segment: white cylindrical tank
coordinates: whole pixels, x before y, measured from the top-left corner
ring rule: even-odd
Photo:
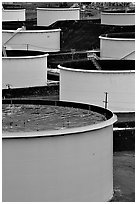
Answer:
[[[127,33],[118,34],[114,33],[116,34],[107,34],[99,36],[100,40],[100,58],[103,59],[122,59],[135,60],[135,34],[133,33],[125,34]]]
[[[16,54],[13,56],[2,57],[2,88],[6,88],[8,83],[9,84],[10,84],[12,88],[21,88],[28,87],[41,86],[45,86],[47,83],[47,58],[48,54],[38,52],[40,53],[35,53],[31,51],[30,55],[25,53],[27,53],[27,51],[23,54],[20,55],[22,56],[16,56]],[[16,53],[18,52],[19,54],[19,51],[16,51]]]
[[[25,13],[25,9],[2,9],[2,21],[25,21],[26,20]]]
[[[9,133],[3,134],[2,143],[2,194],[3,202],[97,202],[95,201],[102,202],[109,201],[113,195],[113,123],[116,122],[116,116],[106,110],[97,110],[101,113],[106,112],[107,120],[97,124],[80,127],[46,131]],[[68,103],[69,108],[74,105]],[[96,108],[92,106],[91,109],[93,108],[96,112]],[[79,104],[77,108],[80,108]]]
[[[101,24],[112,25],[135,25],[135,12],[124,12],[117,10],[119,11],[105,11],[101,12]]]
[[[130,112],[135,111],[135,71],[133,70],[114,70],[116,71],[108,70],[88,70],[69,68],[59,66],[60,70],[60,100],[64,100],[78,102],[89,103],[101,106],[101,107],[105,107],[106,93],[105,95],[106,91],[108,95],[107,103],[107,107],[111,110],[115,112]],[[110,68],[111,70],[111,66],[110,64]]]
[[[56,52],[60,51],[60,35],[61,29],[53,29],[47,30],[43,28],[43,30],[39,30],[36,25],[36,30],[22,30],[15,35],[14,34],[17,31],[15,30],[2,30],[2,44],[6,43],[6,48],[7,49],[17,49],[26,50],[26,49],[39,51],[52,52]],[[8,41],[6,40],[9,40],[7,44],[6,42]],[[14,36],[12,39],[13,34]],[[34,27],[35,29],[35,26]]]
[[[80,20],[80,8],[37,8],[37,25],[40,26],[48,26],[57,21],[62,20]]]

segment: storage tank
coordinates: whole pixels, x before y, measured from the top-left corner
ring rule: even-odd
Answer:
[[[25,13],[25,9],[13,9],[9,8],[11,9],[2,9],[2,21],[25,21],[26,20]]]
[[[114,112],[135,112],[135,61],[131,60],[100,60],[96,61],[96,67],[91,60],[84,61],[82,62],[77,62],[65,63],[60,66],[59,64],[60,72],[60,100],[74,101],[75,102],[89,103],[101,106],[101,107],[105,107],[106,102],[107,107]],[[107,92],[107,97],[106,95]]]
[[[80,8],[37,8],[37,25],[40,26],[48,26],[57,21],[62,20],[80,20]]]
[[[23,29],[18,32],[17,33],[17,29],[15,29],[15,26],[9,23],[9,25],[10,29],[3,29],[2,32],[2,44],[6,43],[6,49],[16,49],[26,50],[26,49],[39,51],[52,52],[56,52],[60,51],[60,35],[61,29],[52,29],[42,26],[24,26]],[[8,28],[7,24],[6,27],[7,28]]]
[[[47,58],[48,54],[46,54],[43,52],[34,51],[14,50],[7,50],[6,52],[6,56],[2,56],[2,88],[6,88],[9,83],[12,88],[21,88],[28,87],[41,86],[45,86],[47,83]]]
[[[105,10],[101,12],[101,24],[114,25],[135,25],[135,10]]]
[[[2,140],[2,182],[3,202],[78,202],[109,201],[113,195],[113,123],[117,120],[115,115],[110,111],[101,107],[84,104],[58,101],[30,100],[12,100],[12,105],[9,105],[3,108],[3,121],[3,125],[6,129],[6,124],[7,110],[10,114],[10,119],[14,117],[14,121],[12,124],[13,130],[8,123],[9,129],[3,133]],[[17,128],[15,120],[18,115],[22,114],[19,126],[23,125],[25,110],[29,113],[30,109],[38,114],[32,115],[31,116],[35,117],[34,124],[41,119],[42,124],[46,118],[46,122],[52,126],[50,130],[22,130],[15,132],[16,128]],[[91,120],[86,121],[90,123],[85,125],[85,114],[88,117],[92,116]],[[30,119],[26,124],[26,128],[33,120],[29,115],[25,115]],[[5,100],[2,102],[11,104],[11,100]],[[95,115],[98,122],[96,123],[94,119]],[[60,120],[62,120],[62,126],[60,126]],[[100,120],[99,117],[106,118]],[[39,113],[40,109],[43,116]],[[31,128],[35,129],[35,125]],[[49,113],[50,118],[47,117]],[[78,121],[79,126],[76,125]],[[81,122],[83,116],[83,122]]]
[[[101,59],[117,59],[121,60],[122,59],[135,60],[135,33],[133,32],[129,33],[114,33],[104,34],[100,36],[99,35],[100,41],[100,55]]]

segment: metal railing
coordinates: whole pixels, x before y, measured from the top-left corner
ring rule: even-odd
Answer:
[[[135,51],[135,50],[127,54],[123,57],[119,60],[123,60],[127,57],[136,52]]]

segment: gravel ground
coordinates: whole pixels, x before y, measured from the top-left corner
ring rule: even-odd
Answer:
[[[115,152],[114,155],[113,160],[114,182],[114,196],[111,202],[135,202],[135,152],[133,151],[124,151],[120,152]]]

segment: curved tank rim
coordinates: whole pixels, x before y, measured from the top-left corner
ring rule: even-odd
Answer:
[[[2,56],[2,60],[7,60],[18,59],[16,60],[23,59],[30,59],[39,58],[43,58],[49,56],[49,54],[41,51],[40,52],[39,50],[40,54],[34,55],[27,56],[29,55],[23,56],[5,56],[7,57]],[[27,50],[20,50],[25,52]],[[38,52],[36,51],[30,51],[33,52]],[[18,50],[14,50],[12,51],[16,51]]]
[[[102,36],[100,34],[99,38],[102,39],[114,41],[135,41],[135,38],[114,38]]]
[[[50,54],[44,54],[42,55],[31,56],[17,57],[2,57],[2,61],[4,58],[4,60],[15,59],[19,59],[17,60],[22,59],[29,59],[40,58],[44,57],[43,58],[48,56]]]
[[[27,138],[42,137],[46,137],[63,136],[73,134],[77,134],[92,131],[94,131],[105,128],[111,125],[117,121],[117,116],[114,114],[112,118],[104,122],[101,122],[95,125],[91,125],[75,128],[77,127],[65,129],[54,130],[46,131],[40,131],[24,132],[16,132],[8,133],[10,132],[4,133],[2,133],[2,139],[22,138]]]
[[[107,12],[101,12],[101,16],[102,14],[105,15],[135,15],[135,13],[122,13],[116,12],[118,13],[109,12],[111,13]]]
[[[25,11],[27,9],[2,9],[2,11],[11,12],[12,12]]]
[[[67,67],[64,67],[60,65],[58,65],[58,68],[63,70],[76,72],[91,73],[95,73],[110,74],[120,74],[125,73],[123,74],[135,73],[135,70],[115,70],[117,71],[113,70],[115,71],[101,70],[86,70],[82,69],[84,70],[80,69],[76,69]]]
[[[60,27],[59,29],[55,29],[45,30],[41,29],[43,30],[30,30],[32,29],[28,30],[23,30],[19,32],[22,33],[47,33],[60,32],[61,31]],[[14,33],[16,30],[11,29],[13,30],[9,30],[3,29],[2,32],[10,33]]]
[[[96,105],[88,104],[84,103],[83,105],[87,105],[93,108],[99,108],[100,110],[100,111],[96,111],[96,112],[101,114],[101,109],[102,110],[104,110],[109,114],[111,114],[112,115],[108,117],[110,118],[105,121],[100,122],[96,124],[88,125],[80,127],[67,128],[56,130],[52,130],[46,131],[48,130],[39,131],[23,132],[25,131],[15,132],[6,132],[2,133],[2,139],[6,139],[21,138],[27,138],[42,137],[46,137],[63,136],[73,134],[81,133],[98,130],[112,125],[117,121],[117,117],[111,110],[102,108],[102,107]],[[82,103],[73,102],[63,101],[58,101],[64,104],[64,108],[66,106],[67,108],[67,104],[73,104],[77,105],[81,104],[82,106]],[[49,101],[45,101],[46,103],[51,102]],[[20,101],[24,101],[26,100],[22,100]],[[74,106],[70,106],[68,107],[72,107]],[[14,101],[16,101],[15,99]]]
[[[136,40],[135,39],[135,32],[126,32],[128,33],[125,32],[123,33],[110,33],[102,34],[98,37],[101,39],[116,40],[120,40],[125,41],[123,40],[129,41],[127,40],[132,41]]]
[[[80,8],[56,8],[58,7],[50,8],[49,7],[45,8],[47,7],[43,8],[38,7],[38,8],[35,9],[38,10],[45,10],[49,11],[47,10],[52,11],[52,10],[55,11],[57,10],[58,11],[65,11],[76,10],[80,10]]]

